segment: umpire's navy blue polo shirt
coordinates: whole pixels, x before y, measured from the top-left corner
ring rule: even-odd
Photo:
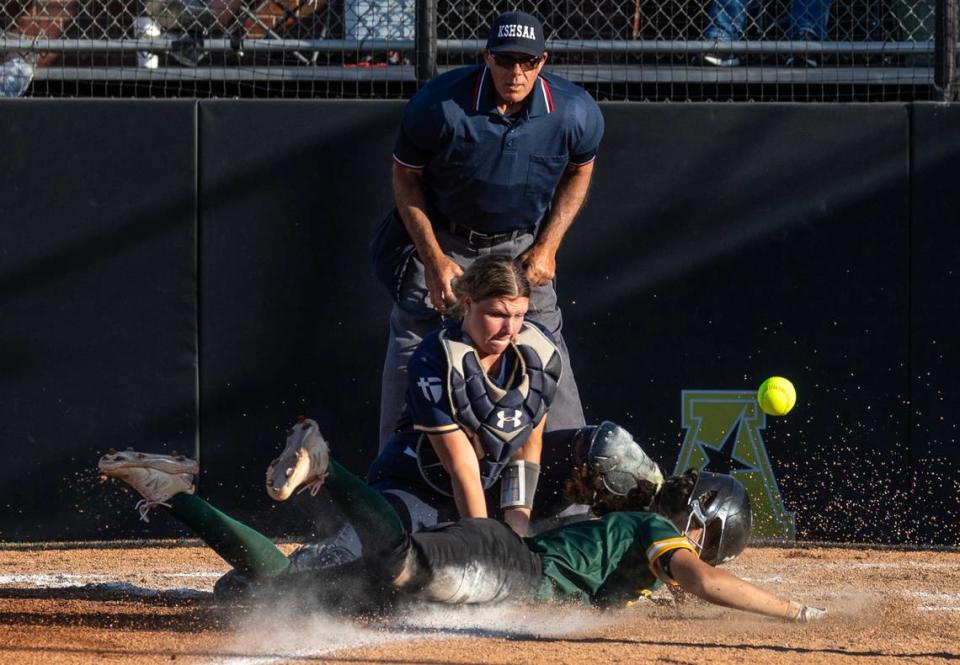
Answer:
[[[559,77],[541,72],[524,109],[512,122],[497,111],[494,85],[486,66],[470,66],[450,71],[431,80],[405,107],[393,158],[401,165],[424,171],[428,215],[436,226],[450,221],[483,233],[500,233],[538,224],[545,214],[568,164],[585,165],[595,158],[604,129],[603,118],[595,101],[582,89]]]

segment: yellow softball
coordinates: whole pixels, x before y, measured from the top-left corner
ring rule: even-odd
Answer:
[[[788,379],[778,376],[774,376],[767,379],[761,384],[757,393],[757,400],[761,409],[768,415],[781,416],[786,415],[794,406],[796,402],[796,391],[793,385]]]

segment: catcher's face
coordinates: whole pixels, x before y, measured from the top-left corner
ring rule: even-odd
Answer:
[[[529,298],[521,296],[513,297],[497,297],[474,301],[468,295],[464,300],[464,310],[463,329],[473,342],[480,358],[492,355],[499,356],[509,345],[520,330],[529,306]]]

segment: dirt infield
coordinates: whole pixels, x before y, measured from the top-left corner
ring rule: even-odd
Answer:
[[[830,549],[750,549],[729,569],[763,587],[830,610],[830,617],[818,624],[798,625],[750,616],[690,601],[677,608],[646,602],[633,608],[607,612],[557,607],[412,608],[398,616],[349,619],[280,604],[256,607],[216,604],[209,590],[227,566],[207,549],[193,547],[172,548],[0,550],[0,663],[206,662],[262,664],[312,662],[361,663],[665,663],[940,663],[960,660],[960,553]]]

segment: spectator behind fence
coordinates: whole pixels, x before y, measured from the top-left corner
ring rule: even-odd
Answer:
[[[134,38],[141,39],[171,38],[176,40],[176,46],[168,54],[182,65],[195,66],[207,55],[200,48],[196,39],[209,34],[226,32],[238,19],[240,0],[144,0],[140,4],[140,14],[133,23]],[[151,52],[140,52],[138,56],[138,66],[153,69],[159,67],[159,54]]]
[[[6,38],[39,38],[54,39],[60,37],[75,13],[76,0],[37,0],[32,2],[20,2],[4,1],[0,2],[0,26]],[[33,52],[0,54],[3,59],[0,65],[0,97],[20,97],[25,93],[33,79],[35,68],[47,66],[51,64],[58,58],[58,54],[40,54]]]
[[[822,41],[825,36],[831,8],[832,0],[790,0],[790,23],[787,33],[787,39],[799,41]],[[758,0],[712,0],[709,9],[710,22],[705,34],[706,38],[722,42],[743,40],[748,10],[757,4]],[[735,53],[717,52],[703,55],[703,61],[707,64],[717,66],[737,66],[742,63]],[[786,66],[809,67],[816,67],[820,64],[816,55],[808,52],[798,52],[790,55],[786,62]]]
[[[345,38],[363,43],[368,40],[414,40],[416,36],[416,9],[414,0],[344,0],[344,22]],[[398,49],[386,49],[385,65],[410,64]],[[357,66],[369,66],[379,62],[371,52],[357,54]]]
[[[308,21],[315,21],[318,14],[326,10],[326,0],[143,0],[139,5],[139,14],[133,22],[133,36],[137,39],[174,39],[174,45],[166,54],[181,65],[197,66],[208,56],[203,47],[202,38],[213,35],[242,35],[248,39],[279,38],[295,26],[299,28]],[[139,66],[150,69],[158,68],[161,56],[155,52],[141,52],[138,59]],[[302,63],[307,64],[311,60],[298,53],[294,53]],[[298,33],[293,38],[311,36]]]

